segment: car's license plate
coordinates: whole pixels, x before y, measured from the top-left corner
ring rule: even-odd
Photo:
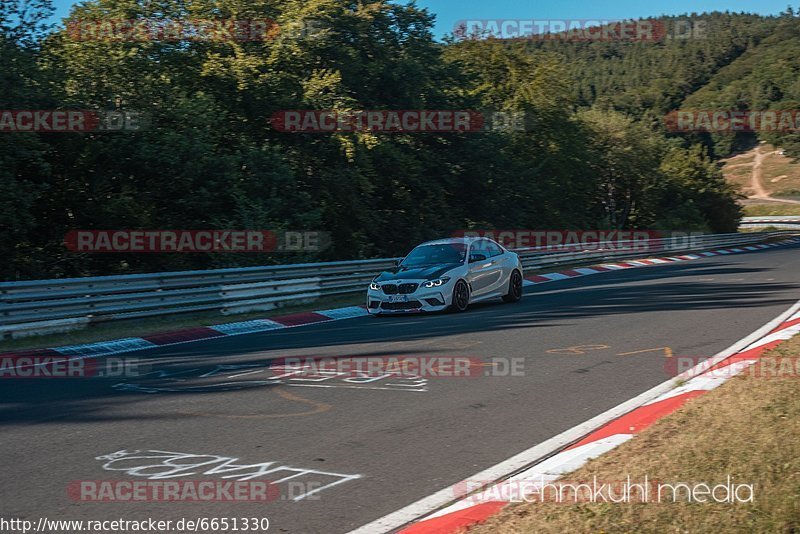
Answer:
[[[407,295],[392,295],[394,296],[389,296],[389,302],[408,302],[409,300]]]

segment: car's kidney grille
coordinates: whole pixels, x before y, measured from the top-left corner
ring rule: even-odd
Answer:
[[[399,287],[399,293],[402,294],[409,294],[414,293],[417,289],[419,284],[415,283],[406,283],[404,284],[400,284]]]
[[[398,286],[395,284],[384,284],[382,287],[384,294],[390,295],[397,294],[398,290]]]

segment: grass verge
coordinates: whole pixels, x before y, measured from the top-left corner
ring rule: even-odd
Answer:
[[[796,205],[792,204],[781,204],[773,202],[768,204],[755,204],[744,206],[744,210],[745,216],[757,217],[762,216],[784,216],[800,215],[800,204]]]
[[[633,439],[564,477],[568,481],[584,480],[619,481],[630,475],[634,483],[647,478],[671,484],[679,482],[694,483],[725,484],[729,475],[736,484],[754,484],[753,503],[718,504],[706,503],[569,504],[541,503],[512,505],[483,524],[469,530],[470,534],[601,532],[689,532],[800,533],[800,393],[797,377],[766,378],[744,375],[733,379],[717,389],[690,401],[675,413],[662,419]],[[797,358],[800,353],[800,335],[766,354],[763,358]]]

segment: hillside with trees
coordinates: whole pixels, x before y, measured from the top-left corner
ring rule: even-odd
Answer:
[[[791,12],[775,17],[711,13],[707,38],[653,43],[504,41],[497,39],[434,39],[432,14],[415,6],[376,0],[151,0],[89,0],[74,7],[65,26],[88,20],[271,18],[285,31],[275,38],[261,41],[76,39],[65,27],[47,28],[50,0],[39,0],[23,14],[21,0],[0,4],[0,109],[77,109],[134,111],[147,117],[146,127],[134,132],[43,133],[0,132],[0,278],[4,280],[142,272],[401,255],[421,240],[446,236],[463,229],[647,229],[720,232],[735,231],[740,214],[736,193],[724,180],[715,159],[736,148],[731,139],[669,134],[663,127],[662,115],[683,106],[798,107],[798,21]],[[320,230],[330,233],[332,246],[319,254],[98,254],[69,252],[62,241],[74,229],[211,229]],[[526,131],[497,130],[474,133],[283,133],[269,122],[276,111],[294,109],[381,110],[489,110],[525,113]],[[289,31],[307,27],[311,20],[317,32]]]

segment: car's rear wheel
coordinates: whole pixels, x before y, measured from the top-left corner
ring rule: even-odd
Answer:
[[[522,276],[518,270],[514,270],[510,276],[508,293],[502,297],[504,302],[511,303],[518,302],[521,300],[523,291]]]
[[[450,309],[455,312],[462,312],[466,310],[469,304],[469,288],[464,280],[459,280],[455,285],[453,290],[452,301]]]

